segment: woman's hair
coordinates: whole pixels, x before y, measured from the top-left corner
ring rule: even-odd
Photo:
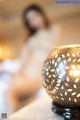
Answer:
[[[45,23],[46,28],[50,27],[49,26],[49,22],[45,14],[41,8],[39,6],[35,5],[32,5],[30,6],[24,10],[23,17],[24,23],[25,25],[28,29],[30,33],[30,36],[35,34],[37,30],[38,29],[35,29],[31,28],[31,27],[28,20],[27,21],[26,16],[28,13],[29,12],[33,10],[33,11],[37,11],[38,12],[43,16]]]

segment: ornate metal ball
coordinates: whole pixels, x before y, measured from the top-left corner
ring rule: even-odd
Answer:
[[[62,105],[67,106],[79,106],[80,104],[80,45],[67,45],[69,46],[64,46],[57,48],[56,49],[54,52],[49,55],[44,64],[43,69],[43,84],[48,94],[50,95],[54,102],[55,102]]]

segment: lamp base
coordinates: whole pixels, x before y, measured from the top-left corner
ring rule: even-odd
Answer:
[[[65,107],[53,101],[52,104],[52,111],[59,115],[64,117],[64,120],[79,120],[80,118],[80,106],[74,108],[70,107]]]

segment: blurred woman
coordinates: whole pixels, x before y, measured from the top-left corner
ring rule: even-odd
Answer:
[[[42,81],[42,74],[41,76],[42,67],[43,63],[47,56],[53,49],[61,38],[60,34],[61,30],[59,26],[58,25],[50,26],[49,22],[46,16],[40,7],[39,7],[35,5],[32,5],[25,9],[23,16],[23,19],[26,27],[29,31],[29,35],[27,40],[24,45],[23,50],[19,59],[19,60],[21,63],[20,69],[19,70],[14,77],[12,82],[9,94],[11,100],[13,105],[15,111],[21,107],[20,99],[21,100],[26,97],[35,93],[41,88],[42,84],[41,79]]]

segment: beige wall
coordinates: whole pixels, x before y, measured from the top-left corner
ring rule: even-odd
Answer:
[[[80,17],[79,16],[75,17],[75,16],[71,18],[66,18],[66,19],[59,22],[61,24],[62,28],[62,42],[61,40],[60,45],[69,44],[80,44]]]

